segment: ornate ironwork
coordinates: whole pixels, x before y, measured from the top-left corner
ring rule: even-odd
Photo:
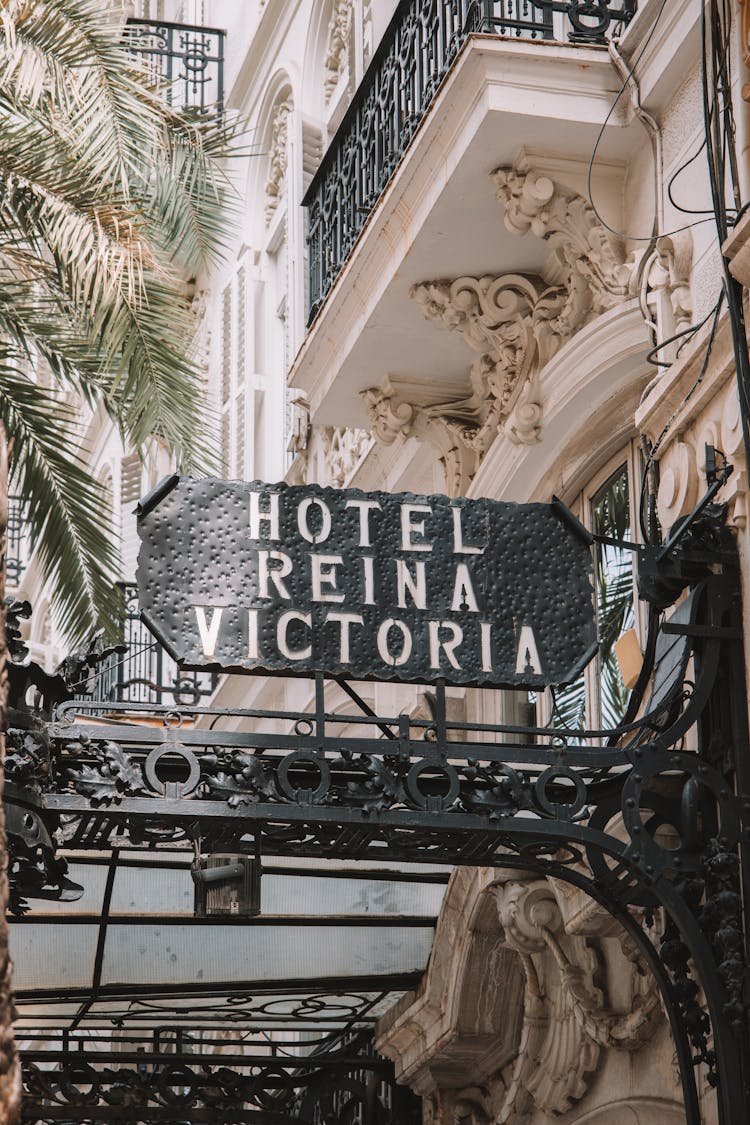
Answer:
[[[27,565],[27,554],[24,533],[24,524],[23,501],[18,497],[9,495],[6,537],[6,579],[8,587],[13,588],[18,587]]]
[[[585,2],[581,0],[401,0],[370,65],[312,181],[303,202],[309,208],[309,324],[316,315],[466,39],[476,33],[547,40],[554,39],[583,43],[600,43],[632,18],[636,9],[636,0]]]
[[[121,583],[124,605],[122,628],[122,643],[118,651],[111,651],[80,683],[79,696],[100,703],[120,704],[141,703],[157,706],[164,704],[180,707],[191,707],[212,694],[218,680],[215,674],[190,672],[181,669],[141,623],[137,589],[134,584]]]
[[[351,1036],[311,1055],[294,1054],[274,1055],[246,1049],[238,1035],[208,1050],[194,1034],[181,1032],[165,1041],[100,1041],[84,1055],[67,1044],[64,1050],[27,1051],[24,1058],[24,1096],[23,1121],[46,1125],[52,1121],[81,1122],[257,1122],[261,1125],[295,1122],[305,1125],[356,1121],[364,1125],[418,1125],[420,1101],[410,1091],[395,1085],[391,1064],[373,1053],[370,1034]]]
[[[709,1081],[717,1083],[720,1125],[736,1125],[748,1082],[747,1015],[743,985],[749,965],[740,896],[747,890],[750,802],[738,570],[733,543],[714,510],[705,508],[665,546],[639,548],[642,588],[661,605],[690,585],[690,593],[658,630],[650,692],[639,719],[608,731],[534,728],[455,721],[447,711],[444,686],[437,684],[431,715],[375,715],[362,703],[361,714],[334,713],[326,679],[318,674],[313,707],[295,712],[132,706],[134,718],[147,710],[161,725],[90,723],[86,705],[64,703],[45,730],[50,750],[11,731],[8,770],[12,798],[38,817],[57,846],[85,849],[150,847],[163,841],[201,851],[273,855],[482,864],[533,870],[567,880],[603,904],[631,935],[656,978],[673,1032],[689,1125],[701,1122],[693,1062],[707,1067]],[[661,942],[654,942],[647,920],[662,908],[666,922]],[[221,730],[223,716],[243,729]],[[348,695],[359,700],[351,684],[341,683]]]
[[[223,112],[223,80],[224,34],[221,30],[166,21],[153,21],[131,18],[127,20],[124,35],[129,49],[143,61],[153,79],[163,88],[168,102],[177,109],[219,114]]]

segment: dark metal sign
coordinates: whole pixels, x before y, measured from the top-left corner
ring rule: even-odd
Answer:
[[[139,504],[139,532],[142,540],[137,579],[143,621],[173,657],[187,666],[304,675],[319,671],[351,678],[538,688],[570,681],[596,652],[591,559],[588,538],[562,505],[524,504],[301,486],[173,478],[166,480]]]

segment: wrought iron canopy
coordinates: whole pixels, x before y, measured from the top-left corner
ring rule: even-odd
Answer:
[[[28,912],[14,924],[14,943],[42,925],[74,947],[87,928],[98,976],[93,983],[21,988],[20,1001],[28,1007],[27,1033],[44,1040],[52,1029],[72,1035],[89,1020],[92,1032],[107,1023],[145,1035],[164,1014],[164,1026],[185,1031],[186,1000],[206,1030],[235,1031],[225,1013],[237,991],[216,966],[207,980],[187,984],[162,956],[163,980],[140,981],[128,968],[135,934],[160,929],[160,952],[177,942],[167,910],[154,921],[158,898],[184,895],[188,857],[211,854],[260,855],[269,880],[285,862],[313,861],[330,874],[330,862],[367,861],[389,879],[402,864],[482,864],[532,869],[567,880],[604,904],[636,941],[657,980],[674,1035],[689,1125],[700,1122],[693,1062],[717,1085],[720,1125],[737,1125],[747,1105],[746,942],[743,913],[750,817],[745,691],[736,556],[715,512],[708,508],[663,547],[638,549],[642,589],[659,605],[691,592],[654,633],[650,665],[630,709],[640,716],[610,731],[533,728],[467,721],[450,710],[451,694],[440,681],[411,714],[373,714],[350,682],[317,674],[308,701],[295,710],[132,707],[116,714],[102,712],[101,704],[62,703],[47,724],[21,714],[11,737],[7,797],[22,813],[13,864],[17,912],[24,914],[23,889],[65,890],[65,879],[94,891],[81,859],[105,873],[103,889],[77,924],[64,911]],[[424,932],[433,901],[424,913],[387,912],[369,930],[358,976],[329,978],[323,937],[318,972],[280,979],[273,962],[265,979],[246,979],[251,1027],[258,997],[325,996],[322,1010],[352,990],[360,999],[354,1016],[342,1016],[334,1035],[366,1024],[386,990],[407,988],[428,950],[411,945],[410,963],[388,961],[381,937],[393,926],[401,953]],[[154,862],[172,873],[149,886],[154,913],[123,922],[113,913],[125,865]],[[210,932],[226,964],[239,959],[237,941],[250,943],[280,918],[262,913],[257,919],[179,921],[186,935]],[[95,1079],[94,1120],[121,1120],[123,1087],[108,1102]],[[304,940],[319,923],[295,916],[291,929]],[[72,1066],[70,1054],[53,1080],[64,1084]],[[661,940],[653,941],[651,920],[664,916]],[[330,923],[357,930],[350,913]],[[217,995],[224,995],[222,1015],[215,1019]],[[79,865],[65,872],[66,854]],[[151,1050],[148,1066],[162,1067]]]

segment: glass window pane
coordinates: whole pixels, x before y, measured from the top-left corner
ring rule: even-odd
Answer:
[[[626,709],[629,694],[622,681],[614,649],[617,639],[634,624],[633,560],[632,551],[605,544],[595,544],[595,561],[596,614],[600,647],[594,676],[585,672],[571,684],[553,693],[552,726],[573,728],[612,728],[620,721]],[[590,499],[583,519],[595,534],[617,540],[632,540],[629,472],[627,464],[621,464]]]
[[[598,631],[600,644],[598,661],[599,673],[599,702],[601,725],[610,728],[619,722],[625,711],[629,694],[622,682],[614,646],[620,636],[634,625],[634,603],[632,551],[604,544],[598,544],[595,551]],[[620,540],[632,539],[629,485],[627,466],[623,464],[609,479],[596,494],[592,501],[593,529],[596,534]]]

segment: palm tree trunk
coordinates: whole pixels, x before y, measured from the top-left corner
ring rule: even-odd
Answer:
[[[4,427],[0,423],[0,1121],[8,1125],[17,1125],[20,1120],[21,1079],[19,1062],[15,1048],[12,1023],[13,1013],[7,915],[8,886],[7,875],[8,858],[2,790],[4,774],[5,744],[8,687],[7,664],[8,657],[5,624],[6,540],[8,509],[8,447]]]

